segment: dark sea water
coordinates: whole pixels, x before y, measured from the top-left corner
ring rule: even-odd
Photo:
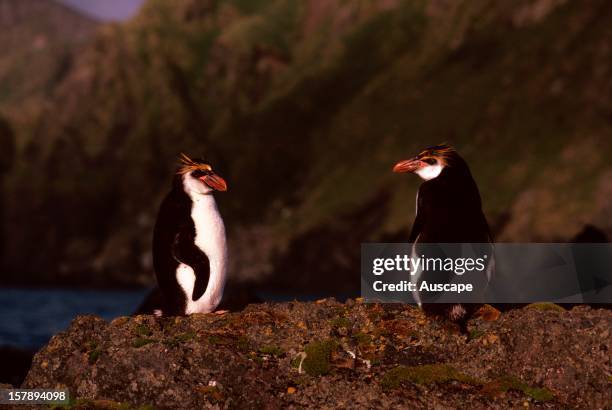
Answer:
[[[12,346],[27,349],[38,349],[49,341],[52,335],[67,328],[73,318],[81,314],[95,314],[107,320],[120,316],[131,314],[138,306],[148,291],[147,289],[132,291],[110,291],[43,289],[22,289],[0,288],[0,346]]]
[[[37,350],[48,342],[51,336],[67,328],[72,320],[78,315],[87,314],[97,315],[106,320],[111,320],[117,317],[132,314],[144,299],[150,289],[126,291],[117,290],[111,291],[67,289],[38,289],[0,288],[0,347],[7,346],[30,350]],[[310,301],[332,296],[328,294],[314,295],[295,295],[261,292],[257,292],[257,296],[261,301],[278,302],[297,300],[302,301]],[[333,295],[340,301],[357,295]]]

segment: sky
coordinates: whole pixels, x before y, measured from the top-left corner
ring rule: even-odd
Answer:
[[[59,0],[60,2],[89,16],[102,21],[120,21],[125,20],[135,15],[144,0]]]

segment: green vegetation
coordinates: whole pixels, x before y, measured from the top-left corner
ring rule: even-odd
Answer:
[[[194,339],[198,336],[197,335],[196,333],[192,331],[188,332],[186,332],[180,333],[173,337],[165,340],[163,342],[166,346],[171,347],[175,347],[181,344]]]
[[[532,387],[515,377],[509,376],[500,378],[488,383],[462,373],[453,367],[445,364],[434,364],[410,367],[399,366],[387,372],[381,382],[381,386],[386,390],[399,388],[405,382],[428,385],[436,383],[444,383],[455,381],[477,387],[480,387],[483,393],[490,393],[505,392],[509,390],[519,391],[535,400],[542,402],[554,400],[554,395],[548,389],[544,388]]]
[[[474,385],[480,385],[483,383],[474,378],[466,375],[448,365],[440,364],[435,364],[431,365],[425,365],[412,367],[400,366],[393,369],[386,373],[381,382],[383,389],[394,389],[399,387],[404,382],[410,382],[418,384],[422,384],[445,383],[451,381],[456,381],[467,384]]]
[[[102,350],[98,349],[93,349],[95,350],[90,351],[88,355],[88,361],[90,365],[91,365],[95,364],[101,355],[102,354]]]
[[[140,337],[138,338],[137,338],[133,341],[132,346],[135,348],[139,348],[152,343],[155,343],[156,341],[155,339],[145,338]]]
[[[328,374],[331,368],[330,363],[332,352],[338,348],[338,342],[333,339],[328,339],[330,340],[318,341],[309,343],[305,348],[306,356],[302,364],[303,371],[312,376],[320,376]]]
[[[147,405],[135,406],[129,403],[125,403],[108,400],[98,400],[81,398],[77,399],[71,398],[68,404],[62,405],[53,405],[49,407],[52,409],[95,409],[118,410],[153,410],[156,408],[151,405]]]
[[[283,351],[280,347],[276,346],[262,346],[259,350],[260,353],[273,356],[279,356],[283,355]]]
[[[494,382],[495,387],[501,391],[514,390],[519,391],[537,401],[544,402],[555,400],[552,392],[545,388],[532,387],[516,378],[517,377],[508,376]]]
[[[207,338],[208,342],[213,345],[219,345],[224,343],[222,339],[220,337],[213,335],[212,335]]]
[[[485,332],[481,330],[476,329],[472,329],[470,330],[469,339],[471,340],[479,338],[485,334]]]
[[[179,342],[183,343],[190,340],[195,339],[197,335],[195,332],[191,331],[187,332],[185,332],[180,334],[175,337]]]
[[[139,324],[135,329],[135,334],[142,337],[151,336],[153,332],[152,331],[147,325],[143,324]]]
[[[303,359],[302,355],[299,355],[295,357],[290,361],[290,365],[292,368],[299,369],[300,363],[301,363]]]
[[[240,336],[237,341],[236,345],[239,351],[244,352],[248,352],[251,344],[249,338],[245,336]]]
[[[369,345],[372,341],[372,336],[362,332],[358,332],[356,333],[355,333],[351,336],[356,343],[361,346]]]
[[[95,364],[103,352],[102,349],[100,349],[97,341],[92,340],[86,343],[88,352],[88,363],[91,365]]]
[[[344,317],[338,317],[334,319],[331,322],[332,327],[339,329],[340,328],[350,328],[351,326],[351,322],[348,318]]]

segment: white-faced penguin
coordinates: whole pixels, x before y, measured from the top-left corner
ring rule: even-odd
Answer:
[[[163,296],[162,314],[166,316],[177,315],[188,315],[194,313],[206,313],[214,311],[221,301],[226,280],[227,260],[227,250],[225,228],[214,198],[214,191],[227,191],[226,181],[214,173],[210,165],[200,160],[193,160],[181,153],[182,164],[174,178],[172,189],[161,204],[154,230],[153,247],[153,261],[159,287]]]
[[[413,158],[398,162],[392,170],[397,173],[415,173],[424,180],[418,190],[416,204],[416,215],[408,241],[413,243],[413,254],[421,254],[416,249],[421,244],[466,243],[487,244],[492,242],[489,226],[482,210],[481,199],[478,188],[466,162],[453,148],[447,145],[438,145],[426,149]],[[425,303],[421,306],[425,312],[443,316],[458,324],[462,332],[467,333],[467,320],[481,306],[477,304],[461,304]],[[493,267],[492,254],[486,270],[486,282],[490,280]],[[426,272],[420,280],[428,279]],[[415,294],[415,298],[420,305],[419,296]]]

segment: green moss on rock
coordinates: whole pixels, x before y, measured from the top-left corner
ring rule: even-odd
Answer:
[[[308,374],[314,376],[319,376],[328,374],[331,368],[330,364],[332,352],[338,348],[338,342],[330,338],[329,340],[313,342],[309,343],[305,348],[306,357],[303,362],[302,365],[303,370]]]
[[[156,407],[147,404],[139,406],[136,406],[129,403],[113,401],[114,400],[78,398],[80,399],[70,399],[69,403],[61,405],[56,405],[49,407],[53,409],[95,409],[118,410],[152,410]]]
[[[143,324],[139,324],[135,329],[135,334],[142,337],[151,336],[153,332],[152,331],[147,325]]]
[[[372,336],[362,332],[359,332],[352,335],[353,340],[359,345],[362,346],[369,344],[372,342]]]
[[[213,335],[212,335],[207,338],[208,342],[213,345],[218,345],[223,344],[223,342],[221,338],[217,336]]]
[[[480,380],[464,374],[451,366],[443,364],[434,364],[411,367],[399,366],[389,371],[383,378],[381,382],[382,388],[388,390],[400,387],[403,382],[408,382],[428,385],[436,383],[446,383],[452,381],[456,381],[475,386],[484,386],[482,391],[491,393],[504,392],[511,390],[518,391],[537,401],[544,402],[550,401],[554,399],[553,393],[545,388],[533,387],[513,376],[506,376],[489,383],[485,383]]]
[[[138,338],[137,338],[133,341],[132,346],[136,348],[139,348],[151,343],[153,343],[156,341],[153,339],[140,337]]]
[[[240,352],[248,352],[249,350],[250,345],[250,341],[248,337],[244,336],[240,336],[236,342],[236,346]]]
[[[290,361],[290,366],[293,368],[298,369],[302,361],[302,357],[303,356],[299,355],[295,357]]]
[[[283,350],[280,347],[276,346],[262,346],[259,350],[259,352],[265,354],[275,356],[280,356],[283,354]]]
[[[499,390],[504,392],[510,390],[514,390],[519,391],[537,401],[544,402],[550,401],[554,399],[554,394],[549,390],[545,388],[532,387],[515,377],[511,376],[508,376],[496,381],[499,386]]]
[[[88,361],[90,365],[92,365],[96,363],[102,353],[103,352],[99,349],[95,349],[91,351],[90,350],[88,357]]]
[[[469,338],[471,339],[475,339],[479,338],[485,334],[485,332],[477,329],[473,329],[471,330],[470,331]]]
[[[187,332],[181,333],[171,338],[164,340],[163,343],[167,346],[171,347],[175,347],[181,344],[191,340],[195,339],[197,335],[196,333],[191,331],[192,332]]]
[[[352,325],[349,319],[345,317],[337,317],[331,321],[331,326],[338,329],[341,328],[348,328]]]
[[[196,336],[197,336],[195,332],[191,331],[192,332],[185,332],[178,335],[174,338],[180,342],[184,342],[183,343],[196,338]]]
[[[464,374],[460,372],[451,366],[443,364],[435,364],[431,365],[424,365],[411,367],[401,366],[395,368],[389,371],[382,379],[381,384],[384,389],[393,389],[397,388],[404,382],[410,382],[418,384],[422,384],[445,383],[451,381],[457,381],[472,385],[478,385],[482,384],[479,380]]]

